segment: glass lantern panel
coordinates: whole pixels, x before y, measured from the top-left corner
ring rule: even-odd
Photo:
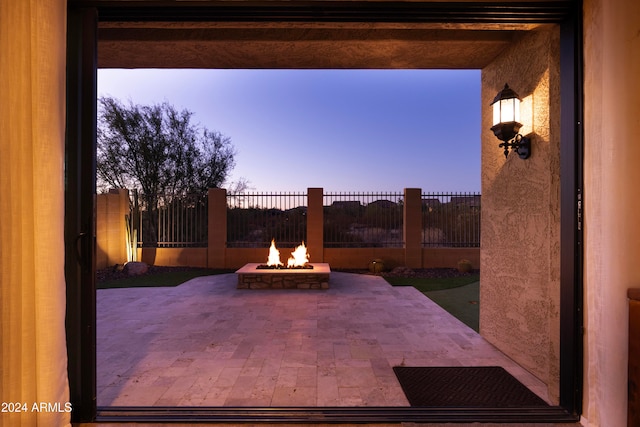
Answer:
[[[501,112],[501,116],[500,121],[504,123],[505,122],[510,122],[515,121],[515,105],[514,98],[509,98],[511,99],[506,99],[500,100],[501,108],[500,107]]]
[[[500,101],[493,103],[493,124],[494,126],[500,123],[500,113],[501,103]]]
[[[516,98],[514,98],[514,121],[516,122],[520,122],[520,100]]]

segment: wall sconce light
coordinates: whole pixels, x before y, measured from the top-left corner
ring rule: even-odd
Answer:
[[[509,148],[517,152],[520,158],[525,159],[529,158],[531,153],[531,142],[530,138],[520,135],[519,130],[522,125],[519,121],[520,119],[520,99],[516,92],[509,88],[508,84],[505,84],[504,88],[497,94],[492,103],[493,109],[493,125],[491,129],[499,140],[504,141],[498,146],[504,149],[505,158],[509,153]]]

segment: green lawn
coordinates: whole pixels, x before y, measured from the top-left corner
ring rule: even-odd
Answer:
[[[123,288],[146,287],[172,287],[177,286],[187,281],[196,277],[230,273],[235,270],[207,269],[194,269],[186,271],[167,272],[155,274],[147,274],[139,276],[134,276],[113,280],[106,281],[97,283],[97,289]]]
[[[450,289],[426,292],[422,292],[431,299],[444,309],[477,332],[479,332],[479,281],[470,284]]]
[[[477,332],[479,329],[479,275],[475,274],[473,275],[448,278],[403,278],[397,277],[385,279],[394,286],[413,286],[444,309]]]

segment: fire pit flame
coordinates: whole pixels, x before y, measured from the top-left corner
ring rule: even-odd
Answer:
[[[280,253],[278,249],[276,248],[275,243],[275,239],[272,239],[271,245],[269,249],[269,252],[267,266],[272,267],[276,267],[276,268],[283,265],[281,261],[280,260]]]
[[[303,240],[301,245],[297,246],[291,254],[292,255],[288,260],[286,268],[280,260],[280,252],[275,245],[275,239],[272,240],[269,250],[267,265],[263,264],[256,267],[259,269],[281,269],[279,268],[297,269],[301,268],[306,269],[311,269],[314,267],[309,262],[309,255]]]
[[[290,268],[299,267],[303,267],[309,263],[308,252],[303,240],[302,244],[297,247],[291,255],[292,255],[288,260],[287,267]]]

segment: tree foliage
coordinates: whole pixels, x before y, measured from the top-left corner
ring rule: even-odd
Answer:
[[[235,150],[229,138],[218,132],[209,130],[192,123],[193,113],[185,109],[180,111],[166,102],[154,105],[138,105],[131,102],[127,105],[112,97],[101,97],[99,101],[97,169],[98,188],[139,188],[146,200],[160,194],[168,195],[205,194],[208,188],[222,187],[234,165]]]
[[[134,190],[134,198],[137,206],[139,193],[142,206],[141,219],[134,221],[134,227],[141,223],[144,231],[143,246],[157,246],[159,236],[157,212],[160,204],[168,206],[187,195],[201,203],[206,203],[204,197],[209,189],[222,187],[235,164],[234,160],[235,152],[229,138],[218,132],[209,130],[192,123],[193,113],[185,109],[180,111],[166,102],[154,105],[136,105],[131,102],[127,105],[112,97],[100,97],[99,102],[97,136],[97,181],[99,189],[126,188]],[[241,190],[246,186],[246,180],[234,185]]]

